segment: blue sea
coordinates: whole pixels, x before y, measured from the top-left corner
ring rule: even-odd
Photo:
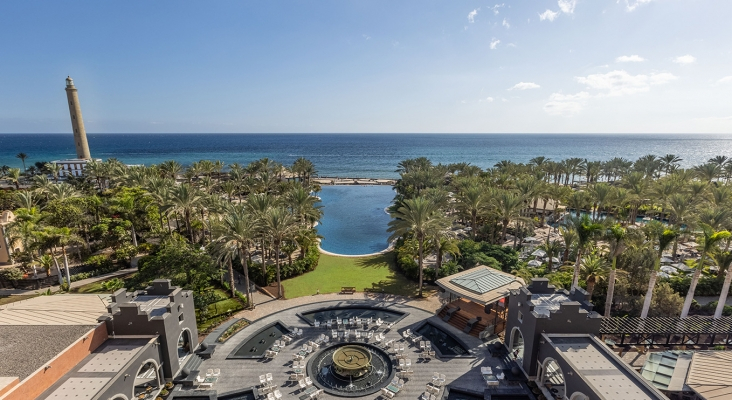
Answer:
[[[624,157],[632,160],[647,154],[663,155],[674,154],[683,158],[682,166],[687,167],[701,163],[717,155],[732,156],[732,135],[594,135],[572,134],[87,134],[92,156],[101,159],[116,158],[127,164],[152,164],[173,159],[184,165],[203,159],[221,160],[228,164],[235,162],[245,164],[260,158],[267,157],[284,164],[290,164],[299,157],[309,158],[322,176],[378,178],[395,178],[397,163],[408,158],[427,157],[435,163],[467,162],[485,169],[504,159],[525,163],[535,156],[545,156],[555,160],[578,156],[592,160],[605,160],[615,157]],[[14,156],[20,152],[28,154],[27,166],[37,161],[48,161],[75,157],[72,134],[0,134],[0,164],[19,168],[22,162]]]

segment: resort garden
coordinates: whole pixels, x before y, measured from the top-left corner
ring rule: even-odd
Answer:
[[[730,285],[732,257],[730,250],[732,222],[732,162],[722,155],[687,170],[679,167],[680,158],[673,155],[658,157],[649,154],[633,162],[622,158],[601,162],[576,158],[557,161],[538,156],[525,165],[503,160],[487,171],[468,164],[433,165],[427,158],[407,159],[398,165],[400,176],[390,226],[399,268],[410,278],[429,281],[481,264],[503,269],[528,281],[532,277],[547,277],[553,285],[569,289],[579,286],[591,293],[596,309],[605,315],[658,316],[686,316],[692,314],[732,315],[732,307],[723,307]],[[721,306],[716,300],[701,307],[694,299],[694,295],[720,298]]]
[[[321,188],[310,179],[318,174],[312,162],[301,158],[288,167],[264,158],[245,166],[204,160],[185,167],[173,161],[151,166],[127,166],[116,160],[89,163],[84,177],[61,179],[51,164],[40,163],[24,172],[2,169],[8,188],[0,191],[0,203],[4,210],[12,210],[15,219],[4,225],[8,240],[14,249],[14,266],[1,268],[0,277],[7,286],[35,276],[60,283],[61,290],[109,293],[119,288],[142,289],[154,278],[165,278],[196,293],[196,306],[203,331],[239,310],[256,306],[251,291],[255,284],[277,298],[338,292],[341,287],[409,296],[425,296],[424,283],[484,264],[524,278],[547,277],[553,285],[569,289],[576,285],[589,291],[597,308],[607,315],[677,316],[691,314],[730,315],[732,308],[718,307],[716,301],[702,306],[693,300],[693,295],[718,297],[729,292],[731,255],[728,229],[732,229],[732,163],[720,156],[692,169],[680,169],[678,156],[661,157],[647,156],[633,162],[619,158],[604,162],[570,159],[556,162],[539,156],[526,165],[503,160],[487,171],[468,164],[434,165],[424,158],[406,160],[397,165],[400,174],[388,229],[395,247],[391,253],[365,258],[346,258],[319,254],[316,224],[323,214],[316,195]],[[136,273],[82,286],[75,281],[135,266]],[[428,296],[435,288],[427,285]]]

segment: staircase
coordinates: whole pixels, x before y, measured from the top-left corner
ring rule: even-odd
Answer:
[[[475,318],[475,316],[465,311],[459,310],[455,312],[448,319],[448,312],[451,307],[445,306],[437,315],[446,322],[459,330],[463,331],[467,326],[469,320]],[[492,321],[488,321],[484,318],[473,325],[472,329],[467,333],[470,335],[479,338],[480,333],[493,323]]]
[[[186,361],[178,376],[174,378],[173,382],[176,384],[181,384],[185,387],[189,387],[193,386],[196,378],[199,374],[201,365],[204,360],[196,354],[191,354]]]

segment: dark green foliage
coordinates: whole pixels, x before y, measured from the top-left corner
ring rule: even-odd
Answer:
[[[519,260],[517,251],[511,248],[492,244],[485,242],[475,242],[471,240],[465,240],[458,243],[461,255],[459,258],[459,264],[465,269],[473,268],[478,265],[483,265],[509,272],[517,267]]]
[[[700,278],[695,291],[695,295],[702,296],[719,296],[722,289],[723,281],[712,276],[706,276],[702,275]],[[669,279],[669,283],[675,292],[683,296],[687,294],[689,290],[691,282],[691,275],[686,276],[674,276]]]
[[[175,235],[163,242],[157,252],[139,260],[138,267],[142,279],[166,278],[171,279],[174,285],[201,292],[208,286],[210,277],[216,276],[216,270],[212,258],[205,250],[201,250],[198,246],[192,244],[180,236]]]
[[[281,275],[282,279],[292,278],[314,270],[317,267],[320,256],[320,252],[315,244],[306,251],[305,256],[301,259],[293,260],[291,265],[285,261],[281,263]],[[266,276],[263,275],[262,267],[260,263],[251,263],[249,266],[250,279],[260,286],[266,286],[276,280],[276,268],[273,264],[267,266]],[[241,267],[237,258],[233,263],[241,273]]]

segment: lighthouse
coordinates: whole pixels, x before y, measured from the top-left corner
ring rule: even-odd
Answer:
[[[52,163],[61,165],[60,177],[71,177],[82,177],[86,164],[92,160],[87,139],[77,91],[72,78],[69,75],[66,79],[66,87],[65,87],[70,115],[77,158],[52,161]],[[98,159],[96,161],[102,161]]]
[[[78,92],[74,85],[73,79],[69,76],[66,79],[66,91],[68,103],[74,138],[76,148],[77,158],[84,160],[90,160],[91,158],[84,125],[78,96]]]

